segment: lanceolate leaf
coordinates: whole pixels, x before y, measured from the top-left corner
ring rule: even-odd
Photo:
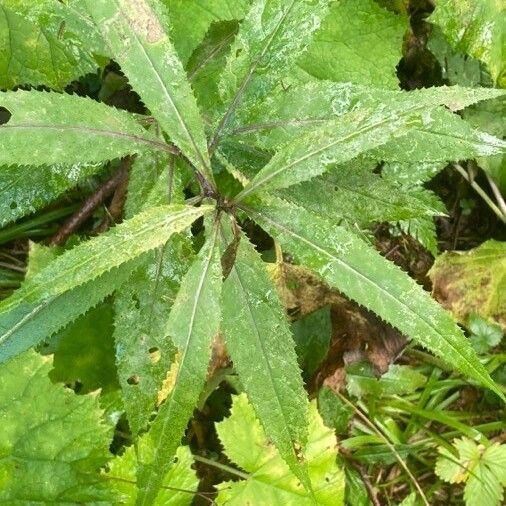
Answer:
[[[235,264],[224,284],[222,299],[222,329],[227,347],[245,390],[268,436],[294,473],[307,486],[307,470],[300,464],[307,440],[307,412],[308,406],[295,351],[295,344],[281,304],[278,298],[275,287],[269,277],[262,260],[245,235],[241,233]],[[229,230],[230,224],[225,222],[223,228],[227,244],[232,243],[233,237]]]
[[[153,451],[142,456],[142,460],[138,475],[139,494],[137,502],[138,506],[146,506],[153,503],[162,485],[163,479],[171,464],[171,459],[181,442],[188,421],[191,417],[205,383],[207,370],[211,355],[211,343],[219,329],[220,317],[220,299],[222,283],[222,272],[219,251],[218,227],[215,226],[196,260],[184,278],[170,315],[166,331],[180,352],[180,359],[173,389],[168,398],[162,406],[148,434],[151,439]]]
[[[115,296],[115,325],[116,357],[121,390],[130,428],[135,435],[148,423],[156,402],[157,396],[175,353],[175,348],[165,334],[166,321],[171,305],[175,298],[182,278],[188,269],[194,252],[188,239],[182,235],[174,235],[165,245],[145,255],[139,267]],[[148,156],[136,159],[131,169],[126,207],[126,216],[130,217],[140,211],[154,205],[160,205],[169,201],[169,177],[166,157]],[[174,203],[183,201],[181,184],[172,189]]]
[[[112,108],[88,98],[65,94],[32,91],[0,92],[0,107],[6,108],[10,112],[11,116],[6,123],[0,125],[0,142],[3,148],[0,152],[0,165],[25,165],[76,164],[86,162],[99,162],[156,149],[170,152],[170,147],[148,132],[128,112]]]
[[[33,322],[35,317],[56,300],[62,309],[62,300],[60,296],[93,280],[113,269],[165,243],[171,235],[185,229],[196,219],[212,209],[206,206],[195,208],[177,205],[153,208],[116,227],[106,234],[81,244],[58,258],[26,283],[10,297],[0,304],[0,362],[33,345],[45,336],[24,333],[20,342],[18,334],[22,326]],[[83,303],[84,311],[98,301],[93,302],[85,307],[86,299]],[[66,312],[73,309],[64,307]]]
[[[100,474],[100,469],[110,459],[109,448],[112,436],[110,427],[103,423],[97,395],[78,395],[60,385],[53,385],[48,377],[52,361],[29,350],[0,368],[0,418],[2,422],[0,472],[0,503],[12,505],[57,504],[114,504],[116,498]]]
[[[247,16],[243,22],[231,50],[227,64],[220,81],[220,93],[226,108],[226,112],[214,135],[212,144],[216,144],[219,138],[226,129],[238,106],[247,107],[259,100],[267,94],[283,75],[287,75],[299,56],[303,53],[314,32],[319,28],[321,21],[327,13],[329,0],[302,1],[298,0],[255,0]]]
[[[2,305],[9,303],[10,298],[0,305],[0,363],[5,361],[14,356],[48,338],[78,318],[124,284],[137,266],[136,261],[123,264],[120,268],[112,269],[93,281],[75,287],[62,293],[38,300],[19,300],[16,307],[2,311]],[[28,280],[13,297],[26,286],[31,285]]]
[[[384,259],[359,238],[348,231],[294,205],[278,200],[273,200],[268,203],[259,204],[249,209],[249,214],[279,240],[286,250],[291,252],[304,264],[318,272],[326,282],[335,287],[351,298],[374,312],[413,339],[480,383],[502,395],[480,362],[469,343],[450,315],[433,300],[423,289],[391,262]]]
[[[415,191],[404,190],[400,192],[400,185],[391,180],[382,177],[372,172],[374,164],[352,163],[340,166],[336,170],[317,178],[286,189],[280,192],[283,198],[317,214],[325,216],[331,220],[344,218],[353,223],[362,223],[366,224],[376,221],[395,221],[423,216],[432,216],[444,213],[444,207],[432,201],[425,198],[424,190],[419,188]],[[320,197],[326,195],[325,200]]]
[[[330,164],[342,163],[395,139],[400,144],[399,137],[406,135],[414,129],[420,129],[433,123],[432,114],[438,104],[445,104],[455,110],[460,109],[479,100],[474,89],[465,93],[461,88],[454,88],[436,88],[409,93],[393,95],[391,101],[376,103],[375,107],[371,106],[356,109],[335,119],[324,122],[304,135],[297,138],[281,149],[237,197],[238,200],[260,190],[283,188],[311,178],[323,173]],[[503,149],[506,143],[492,137],[497,147],[492,154]]]
[[[87,7],[110,49],[112,56],[120,65],[133,87],[140,95],[143,101],[171,139],[191,161],[202,174],[212,181],[213,177],[211,172],[203,123],[199,113],[196,101],[182,65],[172,44],[164,30],[167,21],[162,13],[158,0],[86,0]]]

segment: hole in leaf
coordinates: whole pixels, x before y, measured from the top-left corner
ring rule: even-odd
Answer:
[[[174,457],[173,462],[175,465],[179,460],[179,458],[178,457]]]
[[[238,48],[240,49],[237,49],[236,53],[236,57],[239,57],[243,50],[241,49],[243,48]]]
[[[134,303],[135,309],[140,309],[140,302],[139,298],[135,295],[132,296],[132,300]]]
[[[127,379],[127,383],[130,385],[138,385],[140,381],[140,379],[138,375],[133,375]]]
[[[12,201],[9,206],[11,210],[13,210],[17,208],[18,207],[16,202],[14,201]]]
[[[156,364],[161,358],[161,352],[158,347],[153,347],[148,350],[148,351],[150,355],[150,359],[153,364]]]
[[[7,124],[10,119],[12,115],[6,108],[0,106],[0,125],[2,125]]]

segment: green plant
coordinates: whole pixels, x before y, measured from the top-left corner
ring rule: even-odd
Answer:
[[[136,500],[140,506],[160,501],[160,494],[188,422],[204,388],[214,338],[221,332],[241,383],[269,440],[312,498],[310,463],[305,457],[308,434],[308,405],[287,319],[265,265],[246,233],[252,222],[264,229],[294,259],[474,380],[502,396],[455,321],[418,284],[373,249],[357,227],[376,221],[399,221],[434,216],[442,211],[431,195],[415,184],[410,192],[400,181],[372,173],[379,161],[409,174],[417,163],[432,173],[450,160],[501,154],[506,143],[472,128],[454,112],[480,101],[501,96],[500,90],[445,87],[403,92],[373,87],[391,82],[349,84],[320,80],[326,57],[320,48],[326,33],[333,33],[336,17],[349,15],[353,2],[332,3],[327,0],[258,0],[238,3],[236,12],[230,12],[223,1],[216,4],[220,30],[209,29],[212,19],[183,34],[179,54],[167,33],[177,38],[178,27],[170,24],[179,2],[142,0],[89,0],[67,3],[39,1],[30,10],[21,2],[6,0],[1,11],[13,35],[26,29],[27,38],[12,37],[9,56],[15,64],[2,86],[45,85],[55,89],[93,67],[93,53],[116,61],[151,114],[142,117],[83,97],[52,91],[7,91],[0,94],[1,126],[0,179],[7,189],[1,200],[3,226],[43,206],[84,178],[102,171],[104,163],[117,158],[132,166],[124,222],[104,234],[48,256],[15,293],[0,304],[0,360],[9,368],[33,355],[27,351],[71,323],[114,292],[116,361],[124,406],[137,447]],[[151,421],[159,390],[172,366],[173,388]],[[25,41],[39,41],[42,34],[47,41],[40,61],[29,61]],[[369,0],[370,15],[383,20],[387,13]],[[198,190],[185,201],[183,190],[191,185]],[[101,500],[91,493],[78,501]],[[63,66],[48,65],[57,55]],[[363,205],[352,205],[361,196]]]

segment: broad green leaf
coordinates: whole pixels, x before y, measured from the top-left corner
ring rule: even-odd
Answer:
[[[82,164],[77,163],[73,165],[65,165],[59,164],[38,167],[30,166],[6,166],[0,167],[0,192],[2,196],[0,200],[0,228],[22,217],[32,213],[47,205],[68,190],[76,186],[85,179],[98,173],[103,168],[103,164],[97,163]]]
[[[135,117],[127,112],[110,107],[88,98],[65,94],[32,91],[0,92],[0,107],[6,108],[12,115],[6,123],[0,125],[0,143],[8,148],[0,151],[0,165],[38,165],[91,163],[105,161],[131,154],[142,153],[155,149],[165,151],[169,151],[170,147],[148,132],[136,121]]]
[[[171,22],[170,34],[182,62],[186,64],[195,49],[201,42],[213,23],[223,21],[242,20],[248,12],[252,0],[193,0],[189,2],[186,0],[163,0],[163,3],[167,6]]]
[[[434,11],[429,20],[440,27],[452,46],[458,51],[468,54],[484,62],[487,66],[494,80],[503,87],[506,83],[504,56],[506,49],[506,40],[504,36],[506,28],[506,6],[499,0],[439,0]]]
[[[474,352],[468,341],[449,313],[442,308],[418,285],[395,265],[382,257],[356,235],[320,217],[295,206],[279,200],[273,200],[268,203],[259,204],[245,208],[250,216],[281,242],[285,250],[291,252],[300,262],[314,270],[328,283],[376,314],[468,376],[478,381],[503,397]]]
[[[441,68],[442,78],[451,85],[457,84],[462,86],[473,87],[477,87],[482,86],[489,87],[493,85],[490,75],[484,69],[484,65],[478,60],[464,53],[455,51],[450,45],[439,27],[434,25],[430,33],[427,46],[437,59]]]
[[[166,338],[165,329],[167,317],[180,285],[182,278],[188,269],[194,253],[188,239],[180,234],[170,238],[165,245],[147,254],[138,268],[115,297],[115,334],[118,375],[130,428],[135,435],[146,426],[155,407],[157,396],[175,353],[174,345]],[[129,217],[154,205],[160,205],[169,202],[169,174],[167,157],[146,156],[136,160],[131,168],[125,216]],[[173,184],[172,193],[176,195],[171,201],[178,202],[183,201],[181,184]]]
[[[138,506],[153,504],[163,483],[163,479],[172,464],[171,460],[181,442],[186,426],[196,406],[205,383],[208,365],[211,357],[211,344],[219,329],[220,319],[220,299],[222,283],[222,272],[219,253],[218,227],[214,226],[211,234],[184,278],[169,316],[166,332],[178,349],[180,357],[173,388],[166,401],[162,404],[147,436],[151,439],[152,451],[143,455],[138,472],[139,493],[137,501]]]
[[[451,311],[460,322],[466,324],[470,313],[475,312],[486,318],[490,318],[506,329],[506,243],[493,240],[489,240],[478,247],[466,252],[446,252],[436,259],[435,264],[429,272],[433,285],[433,294],[445,307]]]
[[[323,386],[318,393],[318,409],[323,421],[327,427],[334,429],[339,437],[340,434],[348,433],[348,425],[354,414],[353,410],[339,398],[333,390],[326,386]]]
[[[214,134],[211,145],[215,145],[226,130],[238,107],[247,108],[264,97],[284,75],[288,74],[298,58],[304,51],[328,10],[329,0],[254,0],[252,7],[242,23],[238,34],[232,46],[226,67],[222,74],[219,86],[220,92],[225,108],[225,113]]]
[[[245,235],[241,233],[234,266],[224,284],[222,299],[222,330],[227,347],[245,390],[266,433],[290,468],[306,486],[307,482],[306,471],[301,463],[307,440],[307,402],[295,351],[295,345],[284,311],[273,284],[260,257]],[[229,224],[223,222],[224,245],[232,244],[233,237],[228,228]]]
[[[395,68],[402,56],[403,37],[408,27],[408,18],[391,13],[377,5],[373,0],[341,0],[332,5],[329,14],[316,34],[308,50],[300,60],[299,65],[310,74],[320,79],[377,86],[395,89],[399,86]]]
[[[10,297],[0,303],[0,363],[32,346],[45,337],[44,333],[51,328],[53,332],[61,328],[62,322],[67,323],[70,314],[77,316],[95,304],[111,292],[107,285],[102,286],[98,300],[93,292],[97,287],[86,284],[104,275],[109,277],[109,283],[115,278],[110,271],[165,243],[172,235],[187,228],[196,219],[212,209],[206,206],[195,208],[175,205],[153,208],[116,227],[107,233],[94,239],[83,243],[62,255],[26,283]],[[68,297],[79,299],[80,312],[76,314],[74,308],[68,306]],[[40,328],[39,318],[50,318],[48,328]]]
[[[63,20],[51,16],[54,6],[58,3],[45,0],[37,0],[29,2],[20,2],[12,0],[4,0],[0,6],[0,45],[3,49],[0,58],[0,89],[12,88],[17,85],[44,85],[61,90],[71,81],[89,72],[94,72],[97,66],[79,40],[68,33],[61,32]],[[39,16],[42,9],[46,10],[45,17]],[[28,5],[30,9],[34,12],[27,12]]]
[[[113,430],[102,421],[97,394],[78,396],[61,385],[53,385],[47,376],[51,367],[51,359],[29,351],[4,364],[0,369],[0,418],[3,422],[0,437],[1,458],[0,463],[0,502],[11,505],[52,504],[101,504],[114,502],[115,497],[108,491],[99,470],[110,459],[109,448]]]
[[[163,487],[153,505],[158,506],[190,506],[197,492],[199,481],[192,467],[194,462],[189,447],[181,445],[176,451],[173,465],[165,475],[163,479]],[[129,447],[121,457],[116,457],[109,465],[110,469],[105,476],[110,482],[110,487],[118,493],[119,503],[125,506],[135,506],[138,493],[136,483],[137,461],[137,453],[141,455],[152,450],[152,443],[146,435],[138,439],[136,446]]]
[[[465,90],[459,87],[447,88],[442,87],[416,91],[392,96],[392,101],[379,103],[373,108],[357,108],[337,118],[327,121],[282,147],[262,170],[256,175],[248,186],[237,196],[238,200],[258,191],[283,188],[319,175],[331,164],[343,163],[395,139],[397,144],[401,147],[400,137],[405,136],[414,129],[419,129],[432,124],[434,109],[438,104],[444,104],[456,111],[481,99],[498,93],[488,91],[483,94],[474,90]],[[495,147],[490,148],[491,154],[501,152],[506,143],[491,137]]]
[[[213,182],[203,125],[196,101],[182,65],[172,44],[164,29],[167,23],[166,18],[158,0],[85,0],[87,9],[95,21],[114,58],[120,65],[132,86],[139,94],[144,103],[159,122],[162,128],[202,174]]]
[[[457,455],[442,447],[438,449],[440,454],[437,460],[435,470],[436,474],[445,481],[452,483],[465,483],[464,499],[467,506],[473,506],[479,497],[480,506],[497,506],[501,504],[506,483],[506,445],[496,443],[486,447],[468,438],[454,440],[454,445]]]
[[[49,377],[55,382],[59,382],[69,385],[79,385],[79,394],[100,390],[102,395],[118,389],[117,371],[114,363],[113,310],[111,301],[105,301],[89,311],[51,339],[48,340],[48,347],[41,347],[44,354],[54,354],[53,367]]]
[[[335,435],[333,431],[325,427],[318,413],[315,402],[309,404],[309,435],[306,454],[307,465],[315,496],[314,501],[307,491],[301,490],[301,484],[285,463],[278,452],[272,445],[245,394],[234,397],[230,417],[215,425],[227,456],[237,465],[250,474],[248,478],[240,481],[226,482],[218,485],[219,493],[216,500],[218,505],[241,506],[247,504],[283,505],[292,506],[318,505],[339,506],[344,504],[344,473],[336,463],[337,452]]]

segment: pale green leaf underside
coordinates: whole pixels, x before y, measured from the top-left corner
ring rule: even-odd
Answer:
[[[34,212],[50,203],[66,191],[76,186],[85,179],[98,173],[104,166],[100,163],[92,163],[86,164],[80,163],[72,165],[65,165],[59,164],[38,167],[28,166],[6,166],[0,167],[0,228],[5,225]]]
[[[398,80],[395,69],[402,56],[403,37],[408,27],[408,19],[388,11],[379,6],[372,0],[341,0],[333,4],[329,13],[308,49],[298,64],[308,73],[320,79],[326,79],[338,82],[352,82],[356,84],[374,85],[389,88],[398,88]]]
[[[196,101],[182,65],[165,29],[167,21],[157,1],[139,0],[86,0],[87,9],[97,25],[110,50],[112,56],[120,65],[134,89],[171,139],[182,151],[202,174],[213,181],[203,124]]]
[[[76,41],[68,37],[59,36],[60,20],[56,19],[47,19],[44,23],[35,16],[27,17],[24,8],[18,9],[18,2],[7,0],[0,5],[0,46],[3,50],[0,54],[0,89],[12,88],[17,85],[45,85],[52,88],[61,89],[71,81],[88,72],[93,72],[96,66],[91,58]],[[52,9],[50,3],[44,1],[46,8]]]
[[[137,153],[141,154],[154,149],[167,151],[170,147],[144,129],[130,113],[102,104],[91,99],[73,95],[33,91],[0,92],[0,107],[6,108],[12,115],[6,124],[0,125],[0,144],[6,148],[0,151],[0,165],[38,165],[91,163],[105,161]]]
[[[245,235],[241,233],[235,264],[224,284],[222,299],[222,329],[227,347],[243,385],[268,436],[292,470],[303,482],[308,480],[306,471],[297,459],[297,450],[304,451],[307,438],[307,403],[290,328],[273,284],[260,257]],[[232,242],[233,237],[229,230],[230,224],[225,221],[222,227],[225,239],[223,247]]]
[[[237,465],[251,474],[248,479],[232,482],[224,482],[218,486],[219,492],[216,504],[226,504],[232,506],[242,506],[246,504],[284,505],[291,506],[319,505],[324,506],[340,506],[344,504],[344,473],[336,463],[337,450],[335,435],[333,431],[324,426],[314,401],[309,406],[309,434],[306,455],[306,461],[315,496],[314,501],[309,495],[307,491],[301,490],[299,480],[288,468],[276,449],[272,445],[245,394],[234,398],[230,416],[215,426],[227,456]]]
[[[198,208],[175,205],[157,207],[140,214],[116,227],[107,233],[90,241],[85,242],[62,255],[26,283],[9,298],[0,303],[0,359],[3,361],[19,351],[15,337],[19,329],[24,325],[31,322],[36,315],[56,300],[61,300],[60,296],[87,283],[143,254],[164,244],[173,234],[181,231],[190,226],[192,221],[213,209],[205,206]],[[32,338],[28,335],[24,334],[28,340]],[[36,343],[30,342],[28,346]]]
[[[154,503],[154,506],[190,506],[199,483],[196,473],[192,468],[194,461],[189,447],[180,445],[175,454],[175,462],[163,478],[163,485],[167,488],[162,489]],[[135,506],[138,493],[136,484],[137,460],[136,448],[140,456],[152,451],[152,444],[147,435],[138,439],[136,446],[129,447],[121,457],[116,457],[110,464],[110,469],[106,476],[110,481],[111,486],[118,494],[118,499],[123,506]]]
[[[484,368],[463,333],[449,314],[440,306],[413,280],[392,263],[384,259],[362,240],[345,229],[296,206],[276,199],[250,209],[249,214],[278,240],[282,245],[304,264],[319,273],[325,281],[370,310],[461,371],[502,396]]]
[[[138,506],[145,506],[153,503],[162,485],[164,475],[170,469],[171,459],[181,442],[188,421],[191,417],[205,383],[208,365],[211,357],[211,347],[212,341],[219,329],[220,317],[220,299],[222,283],[222,272],[219,253],[218,229],[216,226],[193,264],[185,276],[169,316],[166,332],[178,349],[180,358],[173,388],[160,410],[148,433],[153,450],[142,456],[138,475],[139,493],[137,502]]]
[[[377,102],[369,100],[369,104],[364,108],[356,108],[345,114],[317,125],[304,135],[296,138],[280,149],[269,162],[236,198],[241,199],[260,190],[270,190],[286,187],[296,183],[310,179],[324,172],[330,164],[343,163],[395,139],[397,144],[402,145],[400,137],[405,136],[414,129],[421,129],[433,123],[433,108],[440,104],[449,106],[454,110],[458,110],[479,100],[499,93],[463,89],[458,87],[448,88],[441,87],[406,93],[393,94],[388,101]],[[502,149],[506,143],[492,137],[497,145],[495,151]]]
[[[0,417],[2,424],[0,439],[1,454],[0,465],[0,503],[12,505],[55,504],[96,504],[113,503],[115,498],[100,476],[100,469],[109,459],[109,447],[112,437],[111,428],[102,422],[97,395],[78,395],[60,385],[52,384],[48,376],[51,366],[51,360],[29,351],[1,366],[0,373]]]
[[[316,0],[312,1],[300,0],[255,0],[248,14],[242,23],[237,36],[232,45],[225,69],[222,73],[219,85],[220,94],[225,106],[225,113],[214,135],[213,142],[214,144],[227,128],[238,108],[246,109],[267,94],[283,75],[288,75],[295,62],[303,52],[328,11],[329,0]]]

